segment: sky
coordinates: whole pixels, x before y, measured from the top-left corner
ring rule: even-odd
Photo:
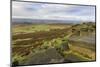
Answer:
[[[51,4],[43,3],[29,2],[19,2],[13,1],[12,4],[12,18],[22,18],[26,19],[24,18],[29,19],[42,19],[57,20],[67,20],[78,21],[82,20],[80,21],[93,21],[94,23],[95,19],[95,6],[89,6],[71,5],[57,4]]]

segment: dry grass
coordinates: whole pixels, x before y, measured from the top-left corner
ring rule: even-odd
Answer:
[[[82,47],[74,45],[71,45],[70,43],[70,48],[72,51],[82,55],[87,58],[92,59],[90,60],[95,60],[95,52],[90,49],[89,49]]]

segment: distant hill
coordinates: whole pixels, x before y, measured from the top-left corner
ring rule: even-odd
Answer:
[[[25,19],[17,18],[13,18],[12,20],[13,24],[19,24],[20,23],[29,24],[33,23],[34,24],[49,24],[56,23],[54,24],[58,23],[63,24],[65,23],[70,24],[75,24],[85,22],[83,21],[79,21],[67,20],[55,20],[43,19]]]

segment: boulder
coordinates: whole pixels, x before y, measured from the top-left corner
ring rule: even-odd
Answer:
[[[25,65],[38,64],[42,64],[55,63],[60,63],[64,61],[63,55],[62,57],[60,54],[56,49],[57,48],[50,48],[46,50],[47,51],[36,53],[38,54],[32,55],[28,58],[24,64],[21,65]]]

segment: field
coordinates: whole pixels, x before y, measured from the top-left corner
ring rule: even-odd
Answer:
[[[95,34],[96,28],[95,23],[90,22],[88,23],[84,23],[86,22],[79,24],[16,24],[12,26],[12,61],[13,65],[23,65],[36,64],[40,64],[57,63],[70,63],[74,62],[89,61],[95,61],[96,59],[96,49],[95,38],[96,32]]]

